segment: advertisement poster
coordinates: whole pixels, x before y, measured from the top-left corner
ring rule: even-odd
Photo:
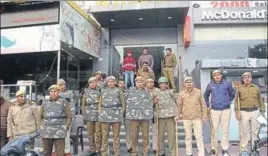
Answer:
[[[80,50],[96,57],[99,57],[100,45],[100,32],[101,31],[96,28],[87,20],[74,9],[66,2],[61,2],[60,11],[60,31],[61,31],[60,35],[60,39],[61,41],[70,45]]]
[[[24,53],[39,52],[52,51],[56,51],[60,49],[59,30],[59,25],[46,25],[44,26],[40,26],[26,27],[7,29],[2,29],[1,32],[1,54],[7,54]]]

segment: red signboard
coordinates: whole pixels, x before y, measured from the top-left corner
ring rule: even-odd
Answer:
[[[183,30],[183,36],[184,44],[185,48],[188,48],[191,42],[191,35],[190,20],[190,16],[186,16],[185,19]]]

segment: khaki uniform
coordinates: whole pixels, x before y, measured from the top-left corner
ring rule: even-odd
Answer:
[[[1,125],[0,132],[1,137],[0,142],[0,148],[2,148],[7,142],[7,118],[9,110],[9,107],[13,105],[13,103],[12,103],[7,100],[6,100],[2,97],[0,97],[0,118],[1,116],[0,121],[1,121],[0,124]]]
[[[85,89],[82,104],[82,110],[84,118],[84,119],[87,123],[87,127],[89,143],[90,151],[93,152],[99,152],[101,147],[101,125],[98,121],[98,114],[99,116],[98,107],[100,95],[100,90],[98,89]]]
[[[205,156],[203,139],[202,124],[202,119],[206,119],[207,118],[206,107],[205,101],[201,92],[202,91],[196,88],[193,88],[190,92],[185,89],[179,93],[179,95],[177,99],[177,101],[179,108],[179,114],[181,114],[182,115],[185,132],[186,151],[186,155],[192,155],[192,127],[194,130],[194,132],[197,143],[198,151],[198,156]]]
[[[69,104],[65,99],[59,98],[58,100],[54,101],[50,100],[44,103],[41,108],[40,111],[39,117],[40,127],[40,134],[42,138],[44,156],[51,156],[53,148],[53,144],[55,144],[56,155],[59,156],[64,156],[65,144],[65,137],[67,136],[67,132],[69,129],[71,124],[72,116],[71,110]]]
[[[153,101],[152,96],[151,96],[149,91],[147,91],[144,89],[139,90],[135,88],[129,90],[127,94],[126,105],[126,119],[127,119],[131,120],[132,134],[132,151],[131,155],[134,156],[138,156],[138,148],[137,150],[138,144],[138,137],[140,126],[141,128],[142,135],[143,141],[143,156],[148,156],[149,152],[149,123],[150,121],[153,117]]]
[[[265,106],[262,99],[259,87],[253,84],[251,84],[251,85],[247,87],[248,86],[243,85],[238,89],[235,101],[235,111],[238,112],[238,96],[240,99],[240,112],[241,118],[240,122],[241,126],[241,130],[240,134],[241,138],[241,151],[247,151],[247,147],[249,138],[250,128],[251,127],[252,142],[253,141],[257,139],[257,138],[259,127],[259,123],[257,122],[257,118],[261,115],[260,110],[265,112]]]
[[[159,155],[164,155],[165,153],[165,142],[164,144],[165,136],[164,138],[165,132],[165,128],[167,131],[168,141],[169,155],[172,156],[177,156],[176,151],[176,141],[175,133],[176,133],[175,129],[177,128],[174,119],[175,116],[178,116],[178,108],[173,98],[173,92],[169,90],[159,90],[156,95],[158,98],[158,111],[155,111],[155,116],[158,116],[158,129],[159,133],[158,133]]]
[[[177,64],[176,57],[174,54],[169,54],[171,55],[167,55],[164,57],[163,66],[163,71],[164,77],[168,78],[169,82],[170,83],[173,90],[177,90],[176,89],[174,78],[174,70]]]
[[[119,136],[121,123],[123,122],[123,115],[125,112],[125,98],[123,92],[118,88],[106,88],[108,89],[103,89],[101,92],[101,96],[99,104],[99,113],[98,120],[101,124],[102,132],[102,144],[101,155],[103,156],[107,156],[108,154],[108,141],[110,129],[111,124],[112,125],[113,135],[113,142],[114,154],[115,156],[119,156],[120,145],[119,144]]]
[[[144,80],[148,79],[149,78],[153,78],[151,79],[155,80],[155,74],[152,72],[144,72],[142,68],[138,70],[137,76],[141,76],[143,79]]]
[[[27,100],[26,100],[25,104],[21,106],[17,103],[19,102],[15,102],[15,105],[11,106],[9,109],[8,117],[7,120],[8,124],[7,131],[7,137],[15,137],[29,134],[34,133],[36,132],[39,126],[38,125],[38,110],[36,104]],[[34,147],[33,141],[31,145],[30,143],[30,148],[33,149]]]

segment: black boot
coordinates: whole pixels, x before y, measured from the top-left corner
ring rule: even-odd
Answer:
[[[130,148],[126,151],[129,153],[132,153],[132,148]]]
[[[210,152],[210,155],[215,155],[216,153],[216,152],[213,148]]]

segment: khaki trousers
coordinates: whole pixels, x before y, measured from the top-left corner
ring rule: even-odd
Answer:
[[[152,136],[153,134],[152,139],[152,146],[153,150],[157,150],[157,141],[158,143],[157,139],[158,135],[157,137],[157,124],[155,123],[153,124],[152,125]]]
[[[143,141],[143,156],[148,156],[149,154],[149,122],[151,121],[147,120],[131,120],[132,134],[132,156],[138,156],[138,145],[139,129],[141,128],[142,135]]]
[[[215,136],[216,136],[215,139],[216,144],[218,143],[217,138],[219,126],[220,123],[221,125],[222,135],[221,144],[222,150],[228,150],[229,146],[229,128],[231,115],[231,111],[230,109],[226,109],[224,110],[211,110],[211,114],[212,122],[214,128]],[[217,144],[215,148],[215,145],[213,144],[213,140],[211,136],[211,139],[212,149],[214,149],[219,146]]]
[[[42,138],[43,150],[43,155],[46,156],[50,156],[52,155],[53,145],[55,142],[55,146],[56,154],[58,156],[63,156],[65,155],[64,151],[65,147],[65,140],[64,138],[58,139]]]
[[[93,152],[99,152],[101,149],[101,123],[93,121],[88,121],[87,124],[87,128],[89,143],[90,151]]]
[[[169,82],[169,85],[170,83],[173,90],[176,90],[176,88],[174,80],[174,68],[163,68],[163,71],[164,77],[168,78]]]
[[[198,152],[198,156],[203,156],[205,155],[204,146],[203,137],[202,128],[202,124],[201,120],[183,120],[183,123],[185,131],[185,135],[186,151],[186,155],[193,155],[192,150],[192,129],[194,129],[194,132],[197,143]]]
[[[241,139],[241,151],[245,151],[249,150],[247,148],[248,144],[249,136],[250,135],[252,135],[252,144],[253,146],[254,142],[257,138],[259,127],[260,126],[257,120],[257,118],[261,115],[259,111],[260,110],[258,110],[250,112],[242,111],[241,112],[241,122],[240,120],[241,128],[241,133],[240,131]],[[250,127],[251,129],[251,134],[250,133]]]
[[[131,133],[131,121],[130,120],[124,119],[124,124],[126,136],[126,145],[128,149],[132,148],[132,144]]]
[[[120,128],[121,124],[118,122],[116,123],[101,123],[102,133],[102,144],[101,155],[104,156],[108,156],[108,141],[110,129],[110,125],[112,125],[113,137],[113,144],[114,152],[114,156],[118,156],[120,155],[119,151],[120,147],[119,143],[120,144],[119,136],[120,132]]]
[[[70,142],[70,130],[72,128],[69,128],[69,131],[68,129],[67,134],[65,140],[65,151],[63,152],[68,153],[72,152],[71,151],[70,147],[71,149]]]
[[[167,131],[168,143],[169,152],[169,156],[177,156],[176,153],[176,145],[175,128],[176,123],[175,125],[174,117],[169,117],[171,118],[159,118],[158,126],[159,134],[158,142],[159,144],[159,155],[161,155],[165,154],[165,142],[164,144],[165,136],[165,131]]]

